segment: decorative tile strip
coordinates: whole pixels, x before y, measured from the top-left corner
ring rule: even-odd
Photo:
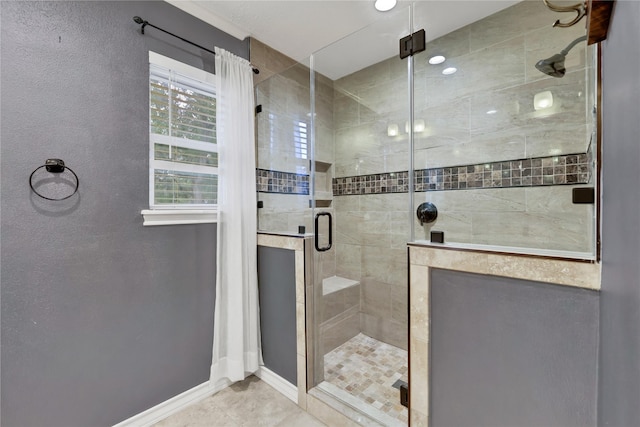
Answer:
[[[587,153],[542,157],[508,161],[416,170],[414,172],[414,186],[416,192],[433,191],[525,187],[576,184],[588,184],[590,176],[589,171],[590,159]],[[403,193],[408,191],[408,171],[335,178],[333,180],[333,196],[365,194]]]
[[[408,192],[408,171],[402,171],[400,172],[393,172],[367,175],[338,178],[333,178],[333,195],[373,194],[396,193],[404,193]]]
[[[309,175],[261,169],[257,168],[256,171],[256,184],[258,192],[269,193],[295,194],[300,195],[309,195]]]

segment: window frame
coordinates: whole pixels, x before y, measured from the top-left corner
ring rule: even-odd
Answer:
[[[155,144],[161,144],[218,153],[217,144],[212,148],[210,143],[186,139],[176,144],[177,140],[173,137],[151,133],[151,122],[149,122],[149,161],[148,165],[149,183],[149,208],[141,211],[144,226],[157,225],[212,223],[217,222],[217,204],[155,204],[155,170],[174,170],[178,172],[193,173],[208,173],[215,172],[217,177],[218,167],[206,166],[160,160],[155,159]],[[216,79],[215,75],[159,54],[149,50],[149,75],[147,80],[150,85],[152,77],[151,69],[154,66],[170,70],[189,80],[193,80],[195,84],[202,83],[203,91],[209,94],[208,89],[213,88],[215,97]],[[150,113],[150,102],[147,107]]]

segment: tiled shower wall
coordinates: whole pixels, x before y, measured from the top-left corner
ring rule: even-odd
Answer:
[[[312,211],[309,207],[311,130],[310,109],[310,69],[255,39],[251,39],[251,62],[262,71],[254,77],[256,100],[262,111],[256,114],[257,180],[258,200],[264,204],[258,211],[258,226],[260,230],[272,232],[297,233],[299,226],[304,226],[307,232],[313,232]],[[328,200],[332,199],[331,179],[333,175],[334,151],[333,124],[333,81],[316,73],[316,147],[315,160],[321,162],[327,170],[316,175],[316,192],[324,190],[323,197]],[[321,253],[323,277],[335,276],[335,249]],[[333,205],[322,209],[333,213]]]
[[[415,56],[416,120],[424,122],[425,130],[416,134],[415,169],[428,169],[472,165],[537,158],[553,161],[553,157],[569,154],[583,154],[588,151],[591,132],[589,105],[594,105],[584,82],[593,71],[588,67],[583,42],[575,47],[566,58],[567,75],[561,79],[546,76],[535,69],[534,63],[559,51],[585,32],[581,26],[559,29],[548,26],[558,17],[538,1],[526,1],[426,44],[427,51]],[[407,171],[407,136],[404,130],[407,116],[403,89],[406,63],[393,58],[336,81],[336,177]],[[507,190],[491,190],[487,205],[468,210],[468,204],[441,208],[438,222],[423,229],[422,238],[426,238],[430,228],[449,232],[448,242],[467,242],[589,252],[594,241],[590,232],[593,215],[593,206],[573,206],[566,202],[570,191],[562,186],[542,190],[551,199],[562,198],[558,202],[544,206],[528,203],[521,196],[514,199],[517,205],[506,209],[508,220],[518,222],[505,233],[497,233],[485,216],[501,214],[505,207],[501,204],[490,205],[493,199],[509,199],[511,194],[538,193],[533,189]],[[533,107],[534,95],[544,91],[551,91],[555,100],[552,108],[536,111]],[[438,66],[429,65],[427,59],[435,54],[444,54],[448,61]],[[416,195],[416,205],[425,201],[449,196],[424,193]],[[389,125],[398,125],[400,136],[389,137],[386,130]],[[443,76],[440,71],[449,66],[458,67],[457,74]],[[474,199],[485,196],[465,192],[451,197]],[[548,230],[541,235],[533,233],[529,226],[532,222],[541,223],[533,228]],[[592,177],[583,175],[576,182],[586,183]]]
[[[445,231],[445,241],[585,252],[592,252],[594,205],[573,205],[571,198],[572,183],[593,183],[593,174],[584,173],[589,157],[593,99],[585,84],[592,74],[584,42],[573,48],[566,59],[567,74],[561,79],[546,76],[534,68],[535,63],[558,52],[585,32],[581,24],[568,28],[550,28],[558,16],[547,9],[541,1],[526,1],[428,43],[426,51],[415,56],[415,120],[424,122],[424,130],[415,134],[415,170],[443,171],[441,180],[419,182],[412,213],[418,239],[427,239],[431,230]],[[407,339],[399,333],[406,331],[406,241],[409,235],[408,192],[373,194],[376,183],[367,182],[361,190],[344,196],[339,186],[346,183],[345,177],[387,178],[401,191],[409,184],[396,176],[406,175],[408,160],[406,62],[394,57],[334,82],[335,169],[334,202],[336,213],[336,273],[341,276],[362,279],[361,324],[363,332],[380,340],[401,346]],[[425,201],[434,202],[439,212],[437,222],[421,227],[414,215],[416,206]],[[535,94],[551,90],[554,102],[551,108],[535,111],[533,104]],[[473,168],[474,176],[464,173],[464,184],[445,187],[444,176],[448,169],[451,179],[462,167]],[[448,58],[443,65],[430,65],[427,60],[438,53]],[[428,13],[428,1],[416,5],[416,14]],[[440,71],[454,65],[458,72],[445,77]],[[387,136],[389,125],[398,126],[399,136]],[[576,161],[575,172],[566,170],[567,159]],[[541,169],[523,167],[539,163]],[[487,165],[491,174],[484,182]],[[434,188],[422,186],[425,182],[434,184]],[[556,163],[562,166],[554,175]],[[525,178],[523,173],[537,173]]]
[[[415,120],[424,122],[424,130],[415,133],[414,169],[423,171],[423,178],[434,172],[435,192],[427,179],[417,191],[412,211],[418,239],[427,239],[431,230],[445,231],[445,241],[588,252],[592,251],[594,206],[571,204],[573,182],[594,184],[594,174],[583,172],[590,159],[592,91],[586,88],[594,73],[584,42],[573,48],[566,58],[567,75],[560,79],[546,76],[533,67],[537,61],[555,54],[585,32],[582,26],[550,28],[558,16],[538,1],[526,1],[428,43],[426,51],[415,56]],[[346,177],[382,177],[386,173],[406,173],[408,169],[407,100],[406,61],[394,57],[333,82],[321,76],[316,83],[317,159],[330,165],[326,175],[335,178],[331,205],[327,210],[334,212],[334,249],[322,255],[324,273],[361,281],[359,330],[380,340],[406,349],[407,311],[406,243],[409,236],[409,193],[368,191],[346,192],[338,190],[339,183],[346,184]],[[252,44],[252,62],[259,66],[261,56],[281,68],[257,86],[258,102],[264,106],[258,117],[258,169],[308,175],[309,162],[296,152],[295,139],[301,123],[309,124],[309,70],[263,45]],[[265,202],[259,214],[261,229],[294,232],[299,224],[312,227],[307,195],[263,193],[258,197]],[[437,222],[421,227],[413,214],[417,205],[425,201],[434,202],[439,212]],[[552,108],[536,111],[532,105],[535,94],[551,90],[554,99]],[[444,64],[433,66],[426,61],[436,53],[448,57]],[[444,186],[447,169],[452,181],[455,170],[457,188]],[[415,14],[428,13],[428,2],[417,2]],[[441,75],[443,67],[455,66],[459,72],[448,76]],[[389,124],[398,126],[398,136],[387,135]],[[473,177],[465,171],[463,187],[459,170],[473,168]],[[565,166],[576,159],[576,174]],[[442,183],[437,180],[437,170],[442,170]],[[557,174],[555,166],[559,163],[564,167]],[[540,174],[532,165],[541,163]],[[500,185],[494,185],[500,173]]]
[[[586,81],[593,80],[590,56],[583,42],[574,47],[566,57],[567,74],[562,78],[548,77],[534,68],[535,63],[558,52],[585,32],[581,24],[570,28],[551,28],[549,24],[559,18],[557,13],[550,12],[540,1],[524,1],[486,19],[470,25],[429,44],[427,54],[450,52],[451,63],[460,70],[450,80],[435,74],[440,71],[420,60],[415,67],[422,68],[425,97],[416,96],[424,102],[417,110],[416,117],[425,114],[428,132],[436,133],[417,140],[415,169],[541,157],[564,164],[565,155],[586,153],[591,149],[593,90],[588,90]],[[439,220],[430,227],[423,227],[425,239],[431,229],[444,231],[448,241],[586,252],[593,252],[594,205],[574,205],[571,201],[571,185],[557,185],[552,187],[510,188],[483,190],[480,196],[471,190],[443,195],[428,193],[417,194],[415,202],[431,201],[439,207]],[[535,111],[533,105],[534,95],[544,91],[551,91],[554,100],[552,108]],[[594,182],[594,175],[576,177],[580,183]],[[459,203],[464,198],[468,203]]]
[[[262,70],[254,79],[256,94],[256,102],[262,109],[256,116],[257,176],[257,188],[264,207],[259,210],[259,228],[266,231],[295,233],[302,224],[311,232],[311,211],[309,207],[309,186],[311,137],[310,102],[310,72],[308,68],[255,39],[251,39],[251,62]],[[331,107],[333,94],[332,83],[329,79],[320,77],[316,83],[317,96],[321,101],[316,107],[316,124],[319,128],[316,144],[316,159],[333,164],[333,138],[332,131],[322,133],[322,128],[332,130],[332,114]]]
[[[405,349],[407,345],[406,330],[406,234],[401,234],[407,223],[408,194],[396,196],[407,201],[397,206],[398,212],[392,217],[380,203],[374,224],[368,219],[361,223],[351,214],[343,215],[338,213],[343,203],[352,203],[358,199],[334,197],[331,184],[335,171],[334,137],[335,133],[334,120],[340,120],[339,101],[333,99],[341,94],[335,91],[331,80],[319,76],[316,80],[316,160],[330,166],[326,173],[327,177],[316,177],[317,187],[325,186],[325,199],[333,199],[331,205],[322,209],[334,213],[334,247],[329,251],[319,254],[323,277],[340,276],[361,282],[358,309],[325,326],[322,345],[328,351],[360,332]],[[302,156],[294,140],[299,136],[300,122],[310,126],[309,109],[309,69],[252,38],[251,45],[251,60],[254,65],[272,71],[258,79],[256,86],[256,100],[263,110],[256,115],[258,160],[257,185],[263,207],[258,212],[260,229],[275,232],[296,232],[299,225],[304,225],[308,231],[314,231],[308,193],[304,194],[297,179],[300,175],[309,174],[309,156]],[[379,248],[385,248],[385,239],[378,241],[377,237],[385,234],[384,229],[392,223],[398,229],[393,250],[380,254]],[[364,209],[372,208],[371,204],[365,202]],[[356,112],[361,108],[356,104]]]
[[[309,118],[305,115],[309,110],[309,72],[294,61],[256,40],[251,39],[251,62],[262,70],[255,78],[261,79],[256,85],[256,103],[263,110],[256,115],[257,159],[258,190],[264,189],[259,195],[258,200],[262,202],[264,207],[258,210],[258,225],[260,230],[283,232],[293,232],[301,225],[306,225],[304,212],[308,205],[308,197],[297,192],[285,193],[286,182],[279,181],[281,176],[309,175],[309,161],[300,149],[296,152],[294,137],[300,133],[300,129],[309,124]],[[274,71],[262,71],[269,63]]]

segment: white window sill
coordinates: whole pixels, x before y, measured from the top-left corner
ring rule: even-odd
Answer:
[[[197,209],[167,209],[159,210],[142,210],[141,213],[143,216],[143,226],[175,225],[182,224],[192,224],[213,223],[217,223],[217,210],[213,210],[209,209],[205,210]]]

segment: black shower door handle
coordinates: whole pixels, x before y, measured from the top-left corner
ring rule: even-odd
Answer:
[[[322,252],[330,250],[332,246],[332,215],[328,212],[321,212],[315,215],[315,228],[314,232],[315,236],[315,249],[320,252]],[[324,247],[319,247],[319,220],[321,216],[328,216],[328,227],[329,231],[328,236],[328,246]]]

